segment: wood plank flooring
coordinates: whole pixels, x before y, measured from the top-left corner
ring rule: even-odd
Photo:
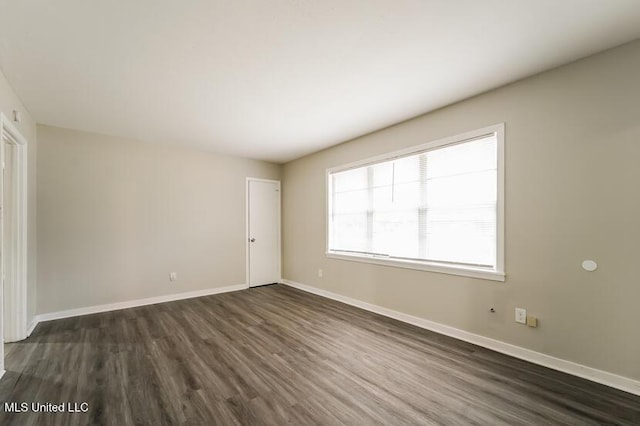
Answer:
[[[28,340],[7,345],[7,372],[0,382],[0,425],[262,425],[339,425],[437,425],[543,425],[640,424],[640,397],[541,367],[279,284],[255,289],[42,323]],[[5,402],[89,403],[88,413],[5,413]]]

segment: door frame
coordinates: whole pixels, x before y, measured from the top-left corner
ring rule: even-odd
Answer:
[[[8,280],[0,283],[0,342],[21,340],[27,338],[27,141],[13,124],[5,115],[0,113],[0,140],[2,148],[1,158],[4,163],[5,142],[13,146],[14,152],[11,159],[12,187],[6,189],[12,191],[11,220],[12,233],[11,246],[6,272],[4,268],[4,257],[7,253],[2,252],[4,247],[0,249],[0,270]],[[5,216],[3,211],[0,217],[1,231],[5,230]],[[4,345],[0,345],[0,359],[4,368]],[[3,187],[0,187],[0,206],[4,209]],[[8,297],[7,309],[5,313],[5,296]],[[5,335],[4,321],[6,321],[7,335]],[[4,238],[4,231],[0,237]]]
[[[277,184],[278,196],[278,210],[277,214],[278,218],[278,270],[279,281],[282,281],[282,250],[281,241],[282,237],[281,232],[282,227],[281,218],[281,204],[282,200],[281,185],[281,180],[276,180],[250,177],[246,177],[245,192],[245,248],[246,270],[246,289],[250,288],[250,237],[249,233],[250,209],[250,182],[260,182],[273,183]]]

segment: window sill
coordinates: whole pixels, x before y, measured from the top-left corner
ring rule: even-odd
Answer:
[[[487,269],[445,265],[432,262],[419,262],[385,258],[373,256],[344,254],[340,253],[326,252],[328,258],[374,264],[395,267],[433,272],[474,278],[504,282],[505,278],[505,273]]]

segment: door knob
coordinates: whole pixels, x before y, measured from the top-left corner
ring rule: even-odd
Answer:
[[[250,238],[250,240],[249,241],[253,243],[254,241],[255,243],[255,238]]]

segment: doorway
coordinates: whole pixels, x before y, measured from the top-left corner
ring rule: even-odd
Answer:
[[[281,206],[280,181],[252,178],[247,178],[246,195],[246,233],[247,255],[247,279],[248,287],[254,287],[269,284],[278,283],[281,279],[281,223],[280,212]]]
[[[26,186],[27,172],[27,142],[24,138],[4,114],[0,114],[0,169],[0,280],[1,285],[0,298],[0,336],[3,343],[18,341],[27,338],[27,221],[27,190]],[[4,345],[0,345],[0,359],[2,370],[4,370]]]

